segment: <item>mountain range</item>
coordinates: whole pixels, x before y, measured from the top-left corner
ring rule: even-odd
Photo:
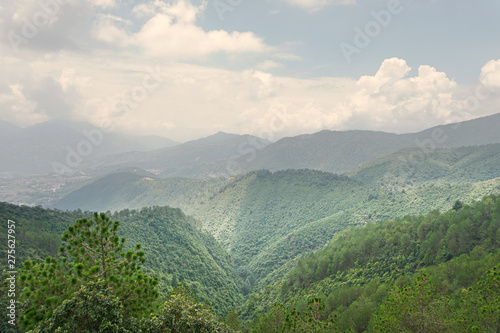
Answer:
[[[0,124],[0,153],[6,157],[0,167],[0,173],[7,175],[42,175],[55,172],[54,161],[62,168],[68,166],[68,160],[78,164],[69,166],[72,173],[79,172],[90,175],[104,175],[123,168],[136,167],[149,171],[162,178],[177,177],[201,178],[230,177],[250,171],[264,169],[272,171],[305,168],[341,174],[352,170],[363,164],[405,148],[418,147],[424,151],[439,148],[449,148],[500,143],[500,113],[464,122],[434,127],[417,133],[399,134],[369,131],[333,131],[325,130],[317,133],[284,138],[275,142],[249,135],[239,135],[220,132],[207,137],[179,144],[167,139],[158,137],[132,137],[117,133],[106,134],[101,144],[92,147],[92,152],[87,156],[75,156],[82,141],[90,141],[84,134],[96,129],[87,124],[78,124],[63,122],[47,122],[23,129],[4,123]]]
[[[24,200],[42,202],[53,210],[0,203],[0,218],[19,220],[19,240],[30,246],[20,251],[19,258],[41,259],[56,252],[61,240],[56,236],[73,220],[97,211],[106,211],[111,218],[120,221],[123,234],[133,243],[140,242],[151,256],[145,267],[145,272],[160,278],[160,293],[167,294],[178,281],[186,282],[201,300],[210,301],[218,313],[223,315],[234,309],[246,320],[255,319],[272,308],[275,301],[304,310],[306,296],[327,298],[327,313],[338,315],[346,329],[354,322],[359,332],[366,330],[371,315],[383,300],[388,287],[383,283],[402,283],[419,270],[436,265],[440,276],[456,268],[452,260],[463,260],[465,266],[457,268],[457,272],[471,271],[466,264],[477,261],[483,275],[498,258],[498,238],[500,178],[500,114],[461,123],[445,125],[412,134],[394,134],[368,131],[322,132],[278,140],[274,143],[253,136],[222,133],[169,147],[145,151],[126,152],[85,159],[76,175],[21,178],[14,181],[2,180],[0,190],[13,192],[19,184],[29,189],[34,184],[44,184],[44,190],[22,195]],[[474,280],[453,276],[453,292],[469,287]],[[13,135],[24,130],[7,126]],[[51,187],[49,182],[58,180],[57,187]]]

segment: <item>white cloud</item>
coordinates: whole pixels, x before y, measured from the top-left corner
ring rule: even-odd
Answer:
[[[105,8],[111,8],[116,6],[117,4],[116,0],[89,0],[90,3],[95,6]]]
[[[224,30],[217,30],[205,31],[196,25],[196,18],[205,10],[206,4],[196,6],[185,0],[181,0],[171,4],[160,1],[136,6],[133,11],[136,15],[149,18],[139,31],[131,32],[124,26],[108,16],[100,16],[95,25],[94,36],[99,40],[119,47],[133,46],[142,50],[146,55],[156,57],[167,57],[173,59],[196,59],[220,52],[231,54],[246,53],[259,53],[271,50],[261,38],[250,32],[241,32],[235,31],[230,33]]]
[[[356,2],[356,0],[283,0],[292,5],[297,6],[311,12],[317,11],[326,6],[335,5],[354,5]]]
[[[477,110],[465,112],[458,107],[474,88],[458,85],[444,73],[425,65],[420,66],[416,75],[410,76],[411,70],[405,60],[394,58],[385,60],[376,73],[358,79],[331,77],[305,79],[273,75],[267,71],[302,58],[288,52],[297,44],[284,45],[278,50],[266,45],[262,39],[250,32],[205,31],[196,22],[205,9],[206,3],[196,6],[186,1],[166,2],[157,0],[135,6],[133,13],[140,20],[130,21],[113,11],[93,11],[91,17],[78,21],[88,32],[92,19],[94,37],[103,43],[95,45],[90,39],[86,40],[92,47],[84,52],[69,51],[65,48],[56,48],[46,51],[34,47],[27,52],[21,51],[14,56],[2,53],[5,64],[0,77],[0,118],[24,126],[52,118],[76,119],[90,122],[98,126],[110,121],[118,130],[139,134],[159,134],[181,141],[208,135],[220,130],[238,133],[251,133],[275,140],[283,136],[314,132],[324,129],[366,129],[403,132],[416,131],[454,119],[461,120],[498,111],[496,100],[482,101]],[[222,52],[240,60],[247,53],[259,55],[241,64],[250,70],[229,70],[203,65],[186,64],[186,60],[200,59]],[[75,1],[64,8],[65,15],[59,17],[48,30],[61,38],[69,38],[79,7]],[[149,69],[161,68],[163,81],[125,111],[120,109],[134,90],[141,91]],[[482,68],[480,78],[483,84],[500,87],[499,60],[492,60]],[[92,7],[113,6],[113,1],[94,1]],[[324,5],[334,2],[304,1],[301,6]]]
[[[496,60],[491,60],[481,69],[480,80],[483,85],[494,88],[499,88],[500,86],[500,59]]]
[[[26,97],[23,91],[23,86],[19,85],[11,85],[9,93],[0,94],[0,118],[4,120],[20,126],[29,126],[49,119],[47,116],[36,112],[37,106],[36,102]]]
[[[0,90],[2,114],[0,118],[25,125],[44,120],[54,114],[44,114],[41,110],[58,103],[75,118],[88,121],[98,126],[106,121],[114,124],[117,130],[140,134],[158,134],[182,141],[221,131],[262,135],[274,140],[284,136],[315,132],[324,129],[344,130],[349,129],[366,129],[399,132],[417,131],[452,120],[462,120],[497,112],[496,106],[484,104],[475,112],[466,112],[458,106],[470,93],[467,87],[461,86],[433,67],[422,65],[415,76],[409,75],[411,69],[403,59],[386,59],[374,75],[353,79],[332,77],[305,79],[276,76],[261,70],[234,71],[168,61],[152,63],[146,58],[122,58],[103,52],[94,54],[90,61],[85,55],[65,54],[41,59],[31,64],[26,73],[38,73],[34,77],[25,80],[17,79],[17,87]],[[164,82],[148,92],[144,99],[124,112],[118,108],[136,87],[141,87],[148,72],[147,67],[154,68],[157,64]],[[53,101],[43,97],[49,95],[59,100]],[[8,60],[9,68],[14,60]],[[15,110],[15,118],[9,115]],[[485,65],[484,73],[490,72]]]
[[[283,67],[283,64],[280,63],[275,61],[270,60],[266,60],[256,65],[256,68],[264,71],[272,69],[277,68]]]
[[[444,122],[457,108],[459,103],[455,95],[458,84],[448,78],[445,73],[439,72],[434,68],[424,65],[419,67],[418,75],[414,77],[406,77],[411,69],[403,59],[392,58],[384,61],[375,76],[364,76],[357,81],[358,90],[347,96],[346,102],[341,106],[351,114],[350,119],[346,124],[351,125],[355,124],[359,127],[381,130],[394,131],[415,131]]]

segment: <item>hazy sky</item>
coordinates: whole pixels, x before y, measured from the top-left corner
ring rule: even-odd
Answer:
[[[500,112],[500,0],[208,0],[134,1],[128,0],[8,0],[0,2],[0,119],[22,126],[26,126],[52,119],[86,121],[96,126],[112,124],[117,130],[138,134],[155,134],[182,141],[208,135],[220,131],[255,134],[274,140],[284,136],[323,130],[369,129],[396,132],[412,132],[443,123],[464,120]]]

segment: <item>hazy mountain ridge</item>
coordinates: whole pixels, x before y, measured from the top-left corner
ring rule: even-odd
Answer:
[[[137,167],[152,171],[159,176],[163,178],[181,177],[202,178],[227,177],[232,176],[234,172],[226,166],[232,161],[241,156],[243,147],[251,143],[257,142],[263,146],[272,144],[267,140],[249,135],[239,135],[220,132],[213,135],[174,146],[146,152],[129,152],[86,161],[83,168],[96,170],[102,175],[124,167]]]
[[[0,134],[0,155],[5,156],[0,167],[0,173],[7,175],[17,175],[21,176],[32,175],[38,175],[59,172],[54,169],[53,163],[58,163],[69,168],[78,170],[87,159],[93,159],[103,156],[132,151],[146,151],[163,147],[175,145],[174,141],[159,136],[131,136],[113,132],[107,133],[87,123],[77,123],[58,121],[50,121],[22,129],[16,126],[3,122],[2,127],[2,133],[7,133],[6,137]],[[77,165],[68,165],[67,161],[69,155],[70,159]]]
[[[416,133],[402,134],[368,131],[345,131],[341,132],[325,130],[317,133],[282,139],[258,152],[255,159],[247,163],[243,163],[245,170],[266,169],[272,171],[284,170],[290,168],[298,169],[306,168],[342,174],[358,167],[363,164],[405,148],[414,147],[420,147],[424,151],[440,148],[447,148],[482,145],[500,143],[500,113],[494,115],[454,124],[438,126]]]

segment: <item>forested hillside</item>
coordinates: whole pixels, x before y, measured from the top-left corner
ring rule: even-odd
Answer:
[[[265,288],[261,292],[252,294],[240,309],[241,316],[245,318],[256,318],[270,309],[275,312],[274,303],[281,303],[287,308],[295,306],[301,311],[305,310],[309,299],[320,296],[325,306],[321,319],[336,316],[336,326],[341,330],[351,328],[356,332],[381,331],[370,326],[370,320],[390,291],[414,280],[414,276],[426,274],[428,279],[437,289],[427,290],[452,298],[447,304],[448,312],[455,311],[454,307],[460,308],[463,291],[486,277],[486,272],[500,262],[500,196],[490,195],[478,202],[463,206],[457,202],[455,209],[444,213],[433,211],[426,215],[409,216],[385,222],[347,229],[338,233],[324,249],[298,261],[297,266],[281,281]],[[459,324],[460,314],[454,313],[454,317],[426,318],[430,320],[440,321],[455,319]],[[254,325],[268,326],[272,318],[263,316]],[[443,326],[442,331],[460,331],[459,325],[450,330]],[[404,314],[404,304],[400,304],[399,313]],[[500,290],[492,290],[498,298]]]
[[[20,327],[28,328],[36,326],[45,330],[62,325],[71,331],[81,326],[81,315],[87,311],[94,313],[89,325],[100,324],[113,325],[122,332],[143,330],[151,333],[167,332],[177,326],[179,332],[201,330],[227,332],[243,327],[255,332],[300,332],[312,329],[323,332],[351,330],[355,332],[417,332],[424,326],[426,332],[459,332],[476,326],[480,331],[493,332],[498,328],[500,286],[496,267],[500,261],[500,195],[491,195],[469,205],[455,200],[452,210],[444,213],[434,210],[426,215],[408,216],[388,221],[347,228],[337,233],[324,249],[297,260],[297,265],[283,278],[249,295],[242,305],[238,289],[241,280],[236,275],[229,257],[207,233],[198,231],[199,222],[186,216],[178,209],[159,207],[119,211],[108,218],[103,214],[94,216],[95,223],[80,219],[63,233],[64,247],[72,257],[92,258],[70,248],[80,245],[81,238],[70,241],[69,237],[89,237],[89,241],[99,233],[116,232],[118,225],[130,248],[138,241],[144,245],[121,255],[112,260],[139,260],[145,264],[141,273],[134,264],[125,266],[120,289],[112,276],[103,280],[86,280],[87,276],[98,273],[99,268],[88,266],[82,260],[72,268],[53,254],[56,241],[51,248],[26,247],[29,253],[36,253],[39,260],[49,252],[44,264],[37,259],[20,270],[22,285],[31,285],[33,289],[22,296]],[[16,219],[16,226],[28,227],[27,221],[34,220],[33,213],[43,217],[47,221],[43,240],[64,228],[70,218],[90,214],[79,211],[63,212],[2,204],[3,218]],[[43,301],[61,278],[53,273],[59,271],[75,276],[76,288],[65,282],[64,289]],[[143,289],[156,292],[145,294],[132,303],[125,302],[129,291],[136,295],[144,283],[152,286]],[[208,301],[219,314],[226,314],[226,325],[198,301]],[[84,226],[114,223],[113,229],[108,226],[85,232]],[[239,276],[251,280],[251,270],[239,268]],[[172,289],[179,282],[186,283],[200,298],[196,298],[182,285]],[[408,304],[418,304],[423,310],[415,314]],[[1,328],[10,333],[12,327],[2,324]],[[18,247],[24,239],[19,230]],[[332,177],[332,181],[342,182],[347,180]],[[1,284],[0,289],[6,292],[8,285]],[[7,304],[4,292],[0,303]],[[29,309],[35,309],[39,315],[32,315]],[[92,298],[93,305],[89,308],[88,297]],[[153,311],[144,318],[144,311]],[[30,298],[35,303],[23,303]],[[133,321],[130,316],[143,319]]]
[[[364,183],[373,185],[396,184],[423,184],[437,181],[453,183],[461,183],[483,181],[500,177],[500,144],[490,144],[492,145],[429,150],[423,150],[419,148],[408,148],[386,156],[364,165],[348,173],[350,177]]]
[[[445,149],[439,149],[424,153],[420,149],[405,150],[381,159],[346,176],[340,176],[314,170],[289,170],[272,173],[268,171],[257,171],[230,179],[195,180],[178,178],[170,179],[159,179],[138,174],[120,173],[107,176],[74,192],[61,200],[57,207],[74,209],[96,207],[100,210],[138,209],[144,206],[167,205],[180,207],[189,214],[202,221],[203,227],[230,253],[244,281],[243,291],[255,290],[277,281],[295,265],[295,260],[306,253],[319,249],[331,239],[337,231],[349,226],[378,222],[411,214],[423,214],[434,209],[449,210],[458,198],[466,203],[500,191],[500,144],[487,146]]]
[[[124,210],[110,215],[111,219],[120,221],[123,234],[132,244],[140,243],[148,255],[145,267],[150,271],[152,276],[157,276],[160,283],[159,290],[165,292],[169,291],[171,286],[176,286],[179,281],[187,284],[200,301],[211,303],[218,314],[224,315],[232,310],[240,301],[240,280],[236,273],[232,260],[227,253],[216,241],[213,236],[199,229],[201,225],[199,221],[185,215],[181,210],[168,207],[156,207],[137,210]]]
[[[133,170],[124,170],[101,177],[65,196],[55,204],[53,208],[68,210],[76,209],[105,211],[109,210],[116,211],[126,209],[139,209],[143,207],[159,205],[167,205],[184,209],[193,206],[208,199],[231,180],[219,178],[206,180],[183,178],[174,178],[162,179],[141,169]]]
[[[179,282],[183,282],[190,286],[195,295],[201,300],[211,302],[217,313],[224,314],[232,310],[240,300],[241,283],[230,257],[211,235],[199,229],[201,223],[186,215],[179,209],[164,207],[157,207],[138,210],[124,210],[110,215],[110,219],[120,221],[120,236],[125,238],[132,244],[141,243],[147,254],[145,265],[146,270],[159,279],[158,291],[165,296]],[[46,256],[55,257],[61,242],[61,233],[78,219],[91,216],[92,212],[47,210],[37,207],[22,207],[0,202],[0,218],[6,222],[1,224],[1,230],[7,235],[7,218],[16,222],[16,263],[19,268],[25,260],[43,260]],[[7,242],[3,242],[2,251],[6,251]],[[5,268],[5,262],[0,267]]]
[[[47,210],[40,207],[32,207],[12,205],[8,203],[0,202],[0,219],[3,223],[0,224],[0,231],[3,235],[7,235],[8,225],[7,220],[11,220],[15,221],[16,229],[15,237],[18,245],[16,249],[16,265],[20,266],[25,260],[32,259],[40,260],[48,256],[55,256],[61,243],[61,235],[64,230],[77,219],[83,217],[77,212],[63,212],[55,210]],[[7,249],[7,242],[0,242],[0,249],[6,253]],[[0,266],[5,268],[6,262],[2,261]]]

